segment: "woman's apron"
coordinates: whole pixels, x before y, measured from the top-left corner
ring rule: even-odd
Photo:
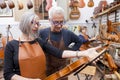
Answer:
[[[66,66],[70,63],[70,60],[68,59],[60,59],[51,55],[47,54],[46,58],[47,56],[47,76],[53,74],[51,73],[56,73],[54,72],[58,71]],[[55,47],[62,50],[66,50],[66,49],[63,38],[62,36],[61,39],[59,42],[54,41],[50,39],[50,32],[48,38],[48,43],[49,43]],[[68,78],[66,77],[62,79],[59,80],[68,80]]]
[[[46,59],[43,51],[38,42],[33,43],[33,44],[26,42],[22,43],[18,43],[20,44],[19,51],[19,63],[21,76],[29,78],[37,78],[44,79],[46,76]]]

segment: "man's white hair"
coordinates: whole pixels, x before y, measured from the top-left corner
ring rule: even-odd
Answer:
[[[48,12],[49,16],[49,19],[52,19],[53,17],[53,15],[58,14],[62,14],[64,17],[64,9],[58,6],[54,6],[50,8]]]

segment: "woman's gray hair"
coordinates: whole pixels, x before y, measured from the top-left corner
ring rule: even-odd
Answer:
[[[27,35],[29,35],[31,32],[32,23],[31,25],[32,20],[33,20],[38,17],[35,13],[30,12],[26,12],[22,15],[21,20],[19,24],[19,28],[22,32],[23,33]]]
[[[64,17],[64,9],[58,6],[54,6],[50,8],[48,12],[49,15],[49,19],[52,19],[53,15],[58,14],[62,14]]]

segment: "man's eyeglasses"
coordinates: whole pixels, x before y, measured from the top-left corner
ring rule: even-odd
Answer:
[[[57,25],[64,25],[65,23],[65,21],[52,21],[51,20],[52,24]]]
[[[31,21],[31,24],[39,26],[42,25],[40,23],[35,21]]]

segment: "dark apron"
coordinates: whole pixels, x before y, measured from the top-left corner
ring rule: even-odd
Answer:
[[[39,42],[36,42],[32,44],[31,44],[27,42],[23,43],[19,43],[21,44],[19,48],[19,60],[20,72],[21,76],[29,78],[37,78],[44,79],[46,76],[46,59],[44,53],[42,49],[38,43]]]
[[[47,54],[46,53],[47,61],[47,76],[51,75],[51,74],[56,72],[57,71],[58,71],[66,66],[70,63],[70,60],[68,59],[60,59],[51,55]],[[65,48],[63,37],[60,38],[62,39],[58,42],[54,41],[50,39],[50,32],[48,38],[48,43],[49,43],[55,47],[57,47],[57,48],[62,50],[66,50],[66,46]],[[68,80],[68,77],[64,77],[66,78],[58,79],[61,80]]]

